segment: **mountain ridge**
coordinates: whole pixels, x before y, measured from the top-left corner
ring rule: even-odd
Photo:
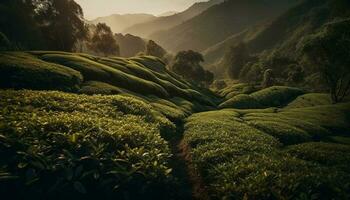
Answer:
[[[101,23],[105,23],[109,26],[110,26],[113,32],[116,33],[120,33],[126,28],[134,24],[143,23],[154,19],[158,17],[155,16],[150,14],[138,13],[140,14],[113,14],[108,16],[100,17],[90,21],[94,24]]]
[[[250,0],[246,1],[240,0],[229,0],[211,7],[200,14],[181,24],[169,29],[165,31],[160,31],[151,35],[150,38],[156,41],[161,45],[174,52],[182,50],[191,49],[198,51],[202,51],[211,46],[214,45],[232,35],[240,32],[247,28],[267,19],[275,17],[284,12],[289,6],[298,0],[286,0],[282,1],[270,0],[261,1],[255,0]]]
[[[201,13],[209,8],[214,5],[224,2],[224,0],[209,0],[211,1],[203,2],[198,2],[194,4],[183,12],[180,12],[174,15],[164,17],[160,17],[145,23],[136,24],[127,28],[122,32],[125,33],[129,33],[134,35],[138,35],[138,36],[147,38],[153,33],[160,30],[165,30],[173,27],[180,24],[185,21]]]

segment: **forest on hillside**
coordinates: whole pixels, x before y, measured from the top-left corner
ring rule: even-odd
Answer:
[[[95,19],[87,19],[85,13],[91,11],[84,6],[88,3],[77,0],[0,0],[0,196],[5,199],[108,199],[135,200],[139,199],[208,200],[224,199],[279,200],[350,199],[350,0],[217,0],[199,1],[181,11],[162,10],[163,14],[135,13],[132,1],[125,3],[130,9],[130,14],[106,13]],[[121,6],[121,0],[114,3],[99,3],[107,6]],[[150,5],[155,5],[153,1],[143,0]]]

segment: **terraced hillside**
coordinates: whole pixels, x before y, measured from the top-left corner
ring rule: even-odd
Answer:
[[[328,95],[312,93],[296,88],[277,86],[262,90],[245,84],[233,84],[215,93],[198,87],[167,70],[159,59],[147,56],[124,59],[116,57],[99,57],[83,54],[60,52],[0,52],[0,176],[0,194],[10,195],[14,198],[65,199],[87,198],[120,199],[349,199],[350,183],[350,136],[350,103],[331,104]]]

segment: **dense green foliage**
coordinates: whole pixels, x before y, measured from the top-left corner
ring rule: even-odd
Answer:
[[[0,29],[17,48],[23,49],[34,50],[38,49],[55,50],[72,51],[76,41],[85,37],[86,35],[86,27],[83,18],[83,12],[81,7],[75,1],[69,0],[3,0],[0,4]]]
[[[76,91],[85,86],[83,82],[94,81],[102,82],[122,89],[128,93],[133,92],[143,95],[154,95],[164,98],[180,97],[188,100],[195,101],[208,105],[214,105],[211,99],[202,94],[199,88],[183,80],[178,76],[166,69],[164,63],[157,58],[149,56],[139,57],[128,59],[119,58],[115,57],[111,58],[104,58],[83,54],[77,54],[61,52],[37,52],[23,53],[19,52],[13,53],[5,52],[0,54],[1,58],[1,87],[6,88],[17,88],[54,90],[69,91]],[[96,93],[101,95],[101,92]]]
[[[332,100],[335,103],[342,101],[350,93],[350,60],[349,56],[350,52],[350,19],[345,20],[338,20],[325,25],[319,32],[304,39],[300,45],[301,50],[306,56],[313,66],[317,66],[323,78],[325,79],[330,91]]]
[[[244,66],[248,61],[250,59],[248,51],[246,45],[243,43],[241,43],[234,47],[231,47],[229,51],[226,54],[223,59],[223,63],[220,64],[227,66],[227,72],[228,76],[232,79],[236,79],[239,77],[240,73],[240,72]]]
[[[243,93],[249,93],[250,88],[246,88],[247,91],[241,91],[231,92],[226,101],[221,104],[218,108],[227,108],[250,109],[263,108],[274,107],[278,107],[285,106],[296,98],[305,92],[297,88],[288,87],[282,86],[274,86],[255,92],[248,95]],[[243,86],[239,84],[235,87],[240,87]]]
[[[250,95],[254,98],[258,100],[258,102],[264,106],[269,107],[276,107],[285,105],[296,98],[296,97],[305,93],[301,90],[297,88],[288,87],[280,86],[275,86],[273,87],[267,88],[253,93]]]
[[[336,143],[330,144],[311,141],[328,140],[330,135],[342,134],[342,130],[349,130],[349,104],[282,110],[271,109],[261,110],[222,110],[196,114],[187,119],[185,127],[185,140],[189,147],[190,154],[194,165],[208,186],[209,194],[215,199],[308,199],[312,198],[323,199],[335,198],[348,199],[349,183],[349,147]],[[280,147],[291,144],[298,144],[294,146],[287,146],[286,150]],[[350,138],[347,134],[344,138]]]
[[[0,33],[0,51],[2,51],[11,50],[12,48],[11,42],[8,39],[1,31]]]
[[[26,53],[1,53],[0,58],[0,88],[9,88],[20,89],[24,88],[28,89],[47,90],[77,91],[79,87],[83,80],[83,76],[79,72],[64,66],[52,63],[48,63],[41,60],[30,54]]]
[[[160,46],[155,42],[153,40],[149,40],[146,45],[145,54],[150,56],[154,56],[159,58],[163,58],[166,54],[167,52]]]
[[[245,94],[240,94],[231,98],[219,105],[219,108],[223,109],[224,108],[229,108],[246,109],[261,108],[262,106],[255,98],[249,95]]]
[[[141,38],[129,35],[114,35],[106,24],[89,25],[92,38],[88,38],[82,10],[74,0],[3,0],[0,6],[0,195],[17,199],[161,199],[286,199],[350,199],[350,104],[347,95],[350,85],[349,68],[350,4],[348,0],[305,0],[276,19],[269,21],[299,0],[214,0],[196,4],[184,12],[172,16],[156,18],[148,15],[130,15],[130,24],[148,18],[153,21],[130,28],[136,31],[145,30],[144,34],[160,40],[146,42]],[[217,94],[208,89],[214,78],[212,73],[203,68],[204,59],[202,54],[188,49],[205,50],[214,66],[208,66],[222,77],[224,70],[230,78],[217,80],[211,87]],[[116,39],[123,42],[128,58],[119,57]],[[182,50],[174,57],[161,47],[158,42],[173,50]],[[64,51],[11,51],[23,49],[51,49]],[[325,92],[326,82],[332,94],[308,92]],[[90,50],[110,57],[90,55]],[[229,47],[228,51],[221,60],[217,57]],[[86,53],[72,53],[77,48]],[[159,29],[157,23],[166,25]]]
[[[118,56],[120,55],[120,50],[118,45],[114,37],[110,27],[103,23],[98,23],[94,29],[91,37],[89,40],[89,48],[94,51],[98,53],[102,53],[105,56],[111,56],[109,55]]]
[[[84,198],[92,199],[97,198],[119,198],[124,195],[123,199],[148,198],[166,198],[161,195],[169,195],[172,183],[171,172],[168,162],[171,155],[166,142],[161,137],[161,130],[174,131],[174,126],[165,118],[154,113],[151,106],[133,98],[118,96],[92,96],[76,95],[57,92],[9,91],[0,91],[0,110],[0,152],[2,159],[0,163],[1,194],[10,195],[14,198],[22,198],[27,197],[43,199]]]
[[[191,50],[187,51],[181,51],[177,53],[174,60],[175,60],[172,66],[171,65],[171,70],[186,79],[186,80],[193,81],[204,86],[208,86],[213,82],[214,78],[214,76],[210,71],[204,70],[200,63],[204,61],[204,60],[202,55],[200,53]]]

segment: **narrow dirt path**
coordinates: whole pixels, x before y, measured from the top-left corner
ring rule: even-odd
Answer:
[[[203,181],[195,169],[192,163],[192,159],[190,153],[190,149],[183,139],[184,135],[184,123],[182,122],[176,124],[177,130],[176,136],[169,141],[169,142],[173,156],[170,163],[173,169],[173,175],[178,179],[180,186],[178,195],[181,200],[210,200],[209,196],[207,192]]]

